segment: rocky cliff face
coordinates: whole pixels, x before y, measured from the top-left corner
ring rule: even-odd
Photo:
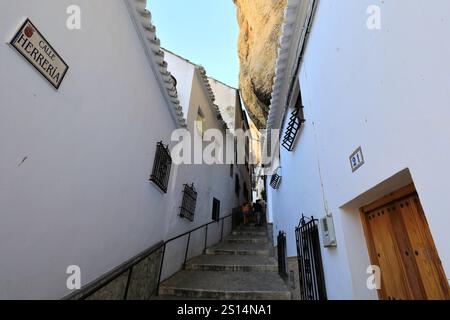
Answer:
[[[252,119],[258,128],[264,128],[266,124],[272,91],[275,63],[277,57],[278,41],[281,31],[281,25],[283,21],[284,8],[286,7],[287,0],[233,0],[237,8],[237,15],[240,31],[238,46],[240,65],[240,88],[242,97],[245,104]]]

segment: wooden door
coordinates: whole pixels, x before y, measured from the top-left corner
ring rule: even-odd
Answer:
[[[449,299],[449,286],[436,249],[419,199],[413,185],[409,185],[361,209],[365,233],[372,264],[380,266],[381,272],[381,289],[379,295],[381,299],[395,300],[416,299]]]

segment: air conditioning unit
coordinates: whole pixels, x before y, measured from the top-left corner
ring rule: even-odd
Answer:
[[[332,215],[328,215],[323,218],[320,219],[320,224],[321,226],[324,245],[324,247],[328,248],[331,247],[336,247],[337,243],[335,233],[334,224]]]

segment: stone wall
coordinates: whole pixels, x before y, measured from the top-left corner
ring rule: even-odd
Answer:
[[[288,265],[288,283],[291,293],[292,300],[300,300],[300,287],[299,276],[298,261],[296,256],[294,257],[288,257],[287,259]]]
[[[67,297],[67,299],[74,300],[86,299],[87,300],[148,300],[156,295],[157,286],[162,255],[162,247],[149,255],[135,258],[105,275],[101,278],[84,287],[79,291]]]

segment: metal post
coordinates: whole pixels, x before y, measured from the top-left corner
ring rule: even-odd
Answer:
[[[223,240],[223,236],[224,224],[224,220],[226,219],[222,219],[222,223],[221,236],[221,242]]]
[[[159,273],[157,287],[156,292],[156,296],[159,296],[159,291],[161,278],[162,274],[164,259],[166,247],[166,242],[163,247],[163,251],[161,261]]]
[[[207,246],[208,229],[208,225],[206,225],[205,240],[204,252],[206,252]]]
[[[127,297],[130,283],[133,267],[132,265],[129,270],[129,273],[128,274],[126,286],[124,294],[124,300],[127,300]]]
[[[183,264],[183,268],[184,270],[186,265],[188,253],[190,243],[191,233],[189,233],[188,238],[185,254],[184,262]]]

